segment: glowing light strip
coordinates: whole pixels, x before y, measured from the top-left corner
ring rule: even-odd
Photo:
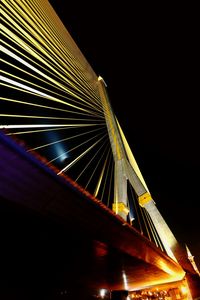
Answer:
[[[146,209],[143,209],[144,215],[146,218],[146,219],[148,226],[149,230],[150,229],[152,237],[157,247],[158,247],[158,243],[155,235],[153,230],[152,223],[151,225],[150,220],[147,213]]]
[[[69,34],[62,24],[60,20],[55,14],[53,10],[49,5],[44,7],[40,5],[42,3],[37,3],[35,0],[33,4],[32,2],[31,5],[30,12],[35,11],[37,16],[39,16],[38,19],[41,24],[41,20],[42,20],[42,24],[46,25],[45,29],[47,29],[47,31],[53,40],[57,41],[61,46],[60,48],[65,48],[65,50],[67,49],[70,54],[70,55],[75,61],[75,57],[72,54],[72,53],[74,49],[70,48],[71,44],[69,38]],[[76,59],[76,62],[81,66],[79,59]],[[26,5],[30,7],[30,3],[25,3],[25,1],[23,1]]]
[[[72,96],[73,96],[78,99],[82,101],[82,100],[79,96],[72,92],[68,89],[47,75],[42,72],[38,69],[33,66],[22,59],[18,56],[13,53],[13,52],[9,50],[5,47],[1,45],[0,47],[1,51],[10,56],[16,60],[23,64],[27,67],[31,69],[39,74],[52,82],[65,90]],[[75,108],[80,110],[87,111],[86,109],[84,110],[83,108],[73,105],[68,102],[66,102],[58,99],[54,101],[56,101],[66,105],[68,105]],[[57,98],[53,97],[51,98],[55,98],[55,99]]]
[[[146,220],[144,212],[145,210],[143,207],[139,206],[141,214],[145,227],[149,240],[152,241],[151,235],[150,235]]]
[[[57,111],[68,112],[74,114],[79,114],[87,116],[90,116],[90,114],[82,113],[74,111],[67,110],[61,109],[54,107],[42,105],[29,102],[17,100],[16,99],[2,98],[0,100],[3,101],[11,102],[21,104],[28,105],[32,106],[39,107],[52,110]],[[103,119],[100,115],[99,118],[102,118]],[[85,120],[84,118],[83,120]]]
[[[108,151],[106,159],[105,170],[106,174],[105,175],[105,180],[103,182],[103,187],[102,191],[101,200],[103,203],[103,199],[104,195],[107,182],[109,170],[110,163],[111,159],[110,154],[111,156],[111,148],[109,148]]]
[[[72,166],[79,160],[84,156],[101,141],[103,137],[97,141],[83,152],[75,159],[69,164],[65,167],[59,172],[56,174],[59,175],[64,172],[66,171]]]
[[[20,21],[20,24],[21,26],[16,25],[16,23],[14,23],[14,29],[17,28],[21,31],[22,31],[22,35],[28,39],[26,40],[30,40],[30,36],[27,32],[27,28],[29,33],[30,32],[34,35],[36,39],[38,39],[40,43],[41,43],[50,51],[51,55],[49,58],[50,58],[51,60],[52,56],[56,56],[56,57],[61,64],[65,64],[63,65],[68,68],[68,67],[60,58],[56,53],[55,55],[55,49],[54,47],[54,52],[48,45],[47,41],[49,40],[45,39],[46,43],[44,41],[41,37],[41,36],[37,34],[36,32],[37,26],[36,28],[34,21],[33,23],[26,13],[25,16],[24,14],[26,20],[27,18],[29,22],[32,26],[32,27],[20,17],[19,13],[16,12],[9,4],[4,2],[8,7],[12,13],[12,17],[10,21],[13,19],[13,14],[16,16],[16,18],[15,16],[16,21]],[[20,30],[22,26],[26,29],[26,36],[24,33],[25,31]],[[69,77],[70,78],[78,84],[74,79],[69,73],[67,73]],[[9,21],[9,19],[8,15],[4,14],[5,18],[6,16]],[[38,44],[37,45],[40,49],[40,44]],[[82,88],[84,87],[79,84]],[[42,35],[43,39],[44,37],[44,35]],[[52,46],[53,44],[51,43],[50,45]],[[77,77],[77,76],[75,73],[74,75]],[[6,12],[9,14],[9,11]],[[33,42],[32,38],[31,41]],[[86,92],[86,89],[82,89],[85,90]],[[32,29],[34,28],[35,30]],[[35,44],[34,42],[33,44]],[[41,32],[40,33],[41,35]]]
[[[53,128],[62,126],[67,127],[84,127],[93,126],[97,126],[100,124],[30,124],[32,125],[24,124],[25,125],[19,124],[21,125],[0,125],[0,129],[19,129],[38,128]]]
[[[5,82],[9,83],[13,85],[21,88],[28,91],[32,92],[37,95],[39,95],[53,101],[72,107],[85,112],[87,112],[89,111],[85,109],[74,105],[59,99],[51,96],[45,93],[41,92],[40,91],[33,88],[29,87],[26,85],[20,83],[16,81],[10,79],[4,76],[0,76],[0,80],[1,80]]]
[[[156,245],[158,245],[163,252],[164,250],[164,249],[162,245],[161,241],[155,227],[151,218],[148,212],[145,210],[145,213],[148,219],[149,219],[150,225],[154,234],[153,236],[154,236],[155,241]]]
[[[54,42],[52,43],[57,46],[57,48],[64,58],[67,63],[68,62],[73,68],[73,64],[78,70],[79,68],[79,73],[81,74],[81,78],[83,78],[87,85],[87,78],[82,70],[81,65],[69,52],[70,51],[66,48],[69,44],[69,41],[66,45],[66,39],[62,41],[60,39],[61,35],[60,34],[56,36],[56,33],[55,33],[53,28],[51,28],[51,21],[50,19],[50,23],[46,25],[45,19],[43,14],[40,19],[38,14],[42,11],[41,10],[37,8],[35,13],[34,14],[35,9],[32,5],[31,11],[28,5],[29,4],[25,2],[24,4],[21,4],[23,8],[27,11],[28,10],[29,12],[30,18],[32,14],[34,17],[34,23],[38,20],[40,21],[36,23],[40,26],[40,28],[48,40],[49,36]],[[92,86],[92,90],[96,92],[94,88]],[[43,22],[41,24],[41,20],[42,18]],[[100,102],[99,98],[96,99]],[[54,29],[57,29],[58,25],[57,27]],[[67,34],[69,35],[68,31]],[[66,56],[67,59],[65,59]],[[51,30],[48,29],[50,28]],[[48,31],[48,36],[47,34]]]
[[[91,96],[89,97],[85,94],[75,85],[66,77],[66,73],[64,77],[59,71],[56,71],[55,66],[55,61],[54,59],[54,64],[51,66],[50,62],[45,59],[47,58],[42,57],[41,54],[39,56],[36,52],[36,50],[31,49],[31,47],[22,40],[3,25],[2,26],[2,30],[14,40],[22,47],[38,60],[40,61],[48,67],[58,75],[60,79],[64,80],[65,83],[65,81],[74,89],[78,91],[83,95],[90,100]],[[17,25],[13,20],[15,27],[13,28],[14,30],[16,26],[21,32],[22,30],[23,37],[26,37],[26,39],[30,39],[31,43],[33,43],[36,47],[38,46],[40,51],[51,60],[52,59],[52,55],[50,55],[42,48],[40,44],[38,44],[26,31],[26,35],[25,36],[24,32],[19,25]],[[11,21],[12,19],[4,12],[3,11],[4,16],[10,20]],[[78,97],[81,98],[78,100],[81,100],[89,105],[89,102],[87,102],[82,98]],[[62,67],[60,66],[59,70],[61,69],[62,71]],[[13,27],[13,25],[9,25],[12,27]],[[65,73],[67,72],[65,69]],[[70,77],[69,73],[68,76],[69,77]]]
[[[26,71],[25,70],[18,67],[9,62],[2,59],[0,59],[0,61],[11,66],[12,67],[26,74],[31,77],[35,78],[40,81],[52,87],[54,87],[56,86],[55,85],[37,76],[33,75],[33,74]],[[67,95],[62,95],[58,93],[54,92],[56,91],[51,90],[51,94],[52,93],[56,95],[65,99],[67,99],[71,101],[75,101],[73,99],[66,96]],[[63,92],[63,89],[62,89],[58,87],[56,87],[57,89]],[[46,89],[41,86],[40,87],[40,88],[46,90]],[[99,112],[99,116],[103,115],[102,114],[102,111],[101,114]],[[95,113],[98,114],[98,112]]]
[[[53,107],[46,106],[40,105],[35,104],[26,102],[18,101],[18,103],[21,103],[38,106],[45,108],[59,110],[65,112],[75,113],[78,114],[86,115],[88,116],[92,114],[86,113],[88,114],[84,113],[77,112],[61,109],[60,109]],[[22,79],[21,78],[4,71],[2,71],[3,74],[7,75],[22,81],[37,87],[40,88],[41,88],[40,86],[26,80]],[[97,112],[93,112],[91,113],[95,115],[96,116],[100,116],[98,117],[103,119],[103,115],[101,115]],[[44,90],[49,91],[48,89],[43,88]],[[44,95],[42,96],[46,98]],[[5,97],[4,99],[6,99]],[[58,99],[57,97],[56,99]],[[51,98],[50,100],[52,100]]]
[[[22,47],[29,53],[44,64],[60,77],[64,82],[66,81],[73,89],[77,90],[86,97],[88,97],[88,96],[78,89],[76,85],[71,82],[68,78],[56,70],[55,66],[53,67],[50,63],[50,62],[46,60],[46,58],[41,56],[41,53],[40,55],[21,39],[3,25],[2,26],[2,30],[14,40],[18,42],[18,44]],[[14,28],[16,27],[21,31],[23,35],[21,35],[27,39],[30,39],[31,43],[33,43],[37,48],[38,46],[40,50],[48,59],[52,60],[52,56],[47,53],[41,46],[41,45],[36,42],[28,33],[23,30],[22,29],[16,22],[12,19],[3,11],[3,15],[10,21],[11,27],[15,26]],[[54,64],[57,64],[55,60],[54,59]],[[67,70],[65,70],[65,73],[68,73]],[[62,69],[62,68],[59,64],[60,69]],[[66,75],[68,75],[70,78],[69,74]]]
[[[96,134],[98,135],[94,136],[91,138],[81,143],[80,143],[76,146],[72,148],[67,151],[68,154],[73,151],[79,148],[88,143],[92,140],[95,139],[102,134],[102,133],[100,134]],[[58,159],[58,157],[55,157],[55,158],[48,162],[50,162],[50,163]],[[105,135],[101,138],[103,138],[107,135]]]
[[[85,58],[82,54],[80,50],[77,46],[67,30],[64,26],[59,18],[55,18],[55,15],[53,10],[51,6],[48,6],[47,9],[44,9],[43,3],[39,2],[34,2],[34,3],[42,14],[44,18],[46,15],[46,19],[48,24],[52,24],[53,29],[56,35],[62,42],[69,51],[73,58],[74,59],[78,62],[83,69],[85,74],[89,74],[89,77],[94,77],[96,82],[96,75],[87,62]],[[86,65],[88,69],[85,68]],[[54,20],[53,24],[52,20]]]
[[[55,142],[48,143],[31,149],[30,148],[30,152],[32,150],[36,150],[47,147],[54,145],[61,142],[74,139],[81,136],[86,135],[90,133],[95,132],[101,129],[102,128],[99,128],[86,132],[76,135],[71,136],[69,137],[54,141]]]
[[[61,120],[65,120],[82,121],[91,121],[91,120],[75,118],[67,118],[59,117],[45,116],[29,115],[24,115],[8,114],[0,114],[1,117],[16,118],[23,118],[40,119],[46,119],[53,120],[51,119]],[[62,126],[62,124],[59,125]]]
[[[62,85],[57,86],[57,85],[54,83],[58,81],[53,81],[54,84],[51,83],[43,80],[41,78],[34,75],[31,75],[34,77],[38,79],[39,80],[41,80],[47,84],[55,87],[68,95],[69,95],[69,89],[65,90],[67,89]],[[15,59],[21,63],[25,62],[21,58],[5,47],[1,45],[0,48],[2,51],[3,52],[9,55]],[[92,108],[93,110],[97,110],[100,114],[104,114],[102,113],[102,109],[96,106],[88,106],[86,101],[83,100],[82,103],[83,106]],[[20,52],[15,49],[10,45],[9,45],[4,41],[2,41],[2,43],[13,50],[21,55],[21,52]],[[77,100],[76,100],[72,98],[66,97],[66,95],[62,96],[66,99],[71,100],[69,101],[77,103]],[[33,70],[36,72],[39,70],[32,65],[31,65]],[[27,59],[33,62],[30,58],[24,55],[21,56],[23,56]],[[34,61],[34,64],[38,65],[41,69],[42,66],[38,64]],[[46,76],[48,80],[52,78],[46,75],[44,76]],[[38,71],[39,75],[44,74],[39,71],[39,73]],[[29,64],[27,66],[30,64],[26,62],[23,65]],[[70,94],[70,96],[73,96],[75,94]],[[51,72],[50,75],[53,75]],[[17,68],[21,70],[23,69]],[[46,68],[45,71],[47,71]],[[7,61],[6,63],[8,63]]]
[[[38,133],[51,131],[64,130],[72,128],[77,128],[75,127],[60,127],[58,128],[45,129],[37,130],[21,131],[9,133],[7,133],[8,137],[10,135],[16,135],[29,134]]]
[[[17,90],[24,92],[28,94],[31,94],[35,96],[44,98],[48,100],[53,100],[51,99],[50,99],[44,96],[42,96],[38,94],[31,92],[30,91],[15,87],[15,86],[8,85],[3,83],[0,83],[0,85],[4,86],[8,86],[6,87]],[[82,115],[93,116],[97,116],[96,113],[94,113],[90,112],[90,114],[85,113]],[[68,111],[71,113],[73,113],[73,111]],[[100,119],[102,119],[101,121],[103,122],[103,118]],[[74,113],[76,113],[75,111]]]
[[[92,162],[94,159],[98,154],[106,142],[105,140],[96,152],[94,156],[92,156],[92,157],[89,162],[88,162],[84,168],[75,180],[76,181],[80,180],[79,179],[89,166]],[[98,165],[99,165],[100,160],[98,160],[98,163],[96,165],[94,170],[93,171],[92,175],[94,174],[96,170]],[[86,189],[89,183],[87,183],[87,185],[85,187]],[[90,179],[90,181],[92,177],[91,175]]]
[[[34,8],[35,5],[37,5],[35,1],[32,5],[31,9],[31,13],[36,12],[34,16],[34,23],[37,18],[41,24],[40,26],[45,28],[44,33],[48,32],[48,35],[54,40],[53,44],[57,44],[58,46],[59,52],[64,51],[63,54],[67,55],[68,59],[67,60],[72,62],[76,67],[80,68],[81,73],[84,78],[88,78],[85,75],[89,74],[89,77],[91,77],[91,73],[93,74],[92,77],[94,78],[92,82],[91,81],[86,79],[86,83],[87,81],[90,82],[93,86],[93,82],[95,83],[95,87],[93,90],[97,91],[96,90],[96,80],[97,76],[86,61],[84,57],[76,45],[66,29],[61,22],[59,18],[55,17],[55,15],[53,11],[49,6],[43,10],[45,8],[38,7],[38,6]],[[71,52],[71,53],[67,50],[69,45],[72,45]],[[52,18],[49,18],[48,13],[49,15],[49,10],[51,10],[52,14]],[[100,104],[101,102],[98,95],[97,99]],[[29,3],[23,2],[25,3],[27,9]],[[82,69],[83,64],[85,67],[85,63],[87,66],[87,70],[84,66]],[[72,53],[74,53],[74,48],[75,50],[75,57]],[[53,25],[52,20],[54,20],[54,24]],[[65,39],[62,39],[64,35]],[[43,20],[42,24],[41,20]],[[51,29],[49,32],[49,28]],[[81,65],[80,63],[79,61],[81,61]],[[38,15],[41,14],[40,16]],[[78,53],[78,58],[77,56]]]
[[[87,189],[88,186],[91,181],[91,180],[93,177],[101,161],[102,160],[99,160],[94,169],[85,187]],[[105,140],[104,143],[108,142],[108,140]],[[105,149],[104,152],[106,149],[105,147]]]
[[[124,283],[124,288],[125,290],[129,290],[128,284],[127,277],[125,273],[125,271],[123,271],[122,275]]]
[[[96,198],[99,192],[100,187],[101,185],[105,170],[105,168],[107,161],[107,156],[104,162],[103,167],[101,170],[101,171],[97,184],[95,190],[94,195]],[[103,160],[103,154],[99,160],[99,162],[102,158]]]
[[[114,171],[114,162],[113,157],[111,151],[110,152],[110,160],[108,168],[108,170],[111,169],[110,176],[109,187],[107,198],[107,203],[106,203],[109,208],[110,203],[111,193],[111,189],[113,177]],[[110,167],[111,161],[112,163],[112,165],[110,169]]]

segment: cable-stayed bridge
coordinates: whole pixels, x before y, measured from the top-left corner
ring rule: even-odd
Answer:
[[[17,202],[40,213],[49,214],[71,228],[73,216],[78,225],[69,230],[76,232],[82,226],[87,237],[93,241],[97,239],[97,252],[106,254],[108,246],[116,249],[112,257],[125,255],[124,263],[115,268],[118,275],[113,275],[112,267],[107,267],[110,275],[106,282],[105,277],[106,271],[95,278],[92,271],[93,280],[99,287],[103,285],[112,290],[140,288],[161,283],[184,280],[188,272],[195,275],[195,271],[186,256],[186,250],[181,247],[159,212],[136,162],[120,125],[112,109],[106,90],[106,85],[102,77],[97,76],[47,1],[28,2],[24,1],[2,1],[2,69],[1,83],[2,87],[1,100],[0,127],[3,132],[1,138],[2,164],[1,179],[1,199]],[[13,142],[11,137],[17,137],[26,143],[26,152]],[[44,166],[35,159],[35,152],[46,158],[43,162]],[[74,190],[78,193],[75,197],[70,189]],[[142,274],[136,280],[134,274]],[[117,259],[111,258],[116,262],[113,266],[117,266]],[[101,269],[97,263],[96,270]],[[102,263],[106,268],[106,261]],[[10,165],[6,169],[5,164]],[[21,184],[17,178],[21,178]],[[52,164],[54,167],[52,175]]]

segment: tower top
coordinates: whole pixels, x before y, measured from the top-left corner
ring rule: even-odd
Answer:
[[[187,245],[185,245],[187,253],[188,258],[192,266],[196,273],[200,276],[200,273],[194,260],[194,257],[189,249]]]

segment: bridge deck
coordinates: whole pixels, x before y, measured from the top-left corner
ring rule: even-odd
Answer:
[[[0,133],[0,198],[2,209],[2,219],[5,223],[3,227],[8,229],[9,240],[16,240],[16,235],[20,235],[18,247],[22,249],[25,245],[25,236],[31,244],[41,243],[43,246],[45,238],[41,236],[41,232],[48,232],[48,246],[44,254],[44,248],[41,248],[41,254],[38,248],[35,254],[28,247],[25,257],[18,253],[21,263],[30,267],[28,272],[38,273],[37,278],[45,276],[53,278],[60,282],[67,278],[68,285],[76,287],[78,283],[97,288],[126,289],[124,279],[125,275],[129,289],[140,288],[151,285],[180,280],[184,277],[184,273],[181,267],[134,229],[102,205],[98,201],[82,190],[67,178],[57,176],[55,172],[47,167],[31,153],[27,153],[22,146]],[[11,261],[16,266],[17,257],[13,251]],[[17,277],[21,276],[15,267],[14,273]],[[35,266],[31,262],[32,258],[37,266],[37,272]],[[33,259],[31,255],[36,255],[37,259]],[[22,262],[26,258],[26,263]]]

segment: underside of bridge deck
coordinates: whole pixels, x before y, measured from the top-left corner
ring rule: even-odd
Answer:
[[[46,167],[34,156],[28,153],[20,146],[3,135],[1,135],[0,151],[1,155],[0,177],[1,225],[3,252],[2,256],[4,263],[4,288],[11,291],[19,289],[48,292],[55,293],[65,290],[107,288],[113,290],[136,289],[157,284],[180,280],[185,276],[182,268],[139,233],[92,198],[64,178],[58,176],[51,170]]]

